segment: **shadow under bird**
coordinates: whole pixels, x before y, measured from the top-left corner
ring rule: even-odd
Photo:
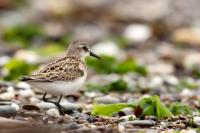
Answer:
[[[90,50],[86,45],[86,44],[80,41],[75,41],[70,44],[67,50],[66,56],[50,63],[45,66],[35,74],[29,76],[25,76],[21,78],[21,81],[24,81],[37,88],[43,91],[44,92],[43,101],[52,103],[56,105],[60,113],[60,114],[64,115],[64,109],[60,104],[63,95],[64,96],[69,95],[74,93],[74,92],[78,91],[85,82],[87,74],[87,68],[85,63],[84,58],[88,55],[101,59],[101,58],[92,52]],[[60,96],[58,101],[56,102],[50,101],[46,99],[46,95],[47,93],[51,94],[55,96]]]

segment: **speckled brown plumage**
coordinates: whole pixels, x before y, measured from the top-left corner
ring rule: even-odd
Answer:
[[[65,57],[58,60],[50,63],[48,64],[40,70],[39,71],[39,72],[33,75],[28,76],[23,78],[28,79],[34,81],[34,80],[37,81],[72,81],[77,79],[78,78],[83,76],[86,70],[85,71],[86,66],[84,62],[85,61],[83,61],[76,57],[72,57],[73,56],[69,57]],[[80,68],[81,64],[85,66],[83,67],[85,68]]]

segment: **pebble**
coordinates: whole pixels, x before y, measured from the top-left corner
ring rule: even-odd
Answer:
[[[164,81],[170,85],[175,85],[173,86],[178,85],[179,81],[177,77],[173,75],[167,75],[164,77]]]
[[[136,120],[132,121],[127,121],[119,123],[119,124],[124,125],[128,125],[141,126],[150,126],[148,127],[155,125],[155,121],[149,120]]]
[[[115,42],[109,41],[105,41],[107,42],[100,42],[96,44],[92,47],[92,51],[93,51],[99,55],[106,55],[116,57],[120,57],[117,55],[121,54],[119,55],[123,54],[121,53],[119,48]]]
[[[147,65],[147,69],[150,75],[151,73],[153,76],[153,74],[168,75],[173,74],[175,70],[174,66],[172,64],[164,63],[156,63],[158,64],[153,64]]]
[[[26,61],[26,62],[31,64],[38,63],[38,62],[40,58],[37,54],[32,51],[24,50],[18,50],[15,55],[16,60],[17,59]]]
[[[80,128],[80,126],[75,122],[71,122],[71,123],[63,125],[63,130],[68,131],[68,130],[72,130]]]
[[[3,117],[10,117],[16,115],[17,111],[16,107],[15,107],[8,105],[0,105],[0,116]]]
[[[150,27],[148,25],[142,24],[132,24],[128,26],[127,27],[124,32],[124,37],[128,39],[131,42],[143,42],[150,38],[152,36],[152,32]]]
[[[0,66],[2,66],[9,62],[10,58],[9,56],[1,56],[0,59]]]
[[[135,112],[133,112],[133,108],[125,108],[120,111],[118,113],[119,116],[124,116],[131,115]]]
[[[136,117],[135,115],[126,115],[128,116],[124,116],[119,119],[120,122],[131,121],[132,121],[137,118]]]
[[[200,117],[196,116],[197,117],[193,117],[193,121],[196,126],[200,127]]]
[[[56,118],[60,116],[60,114],[58,110],[54,108],[47,110],[46,114],[51,117],[55,117]]]
[[[195,95],[196,94],[192,91],[186,88],[182,90],[180,94],[181,97],[191,97]]]
[[[11,107],[15,108],[17,112],[18,111],[20,110],[20,109],[19,105],[15,103],[11,103]]]
[[[25,121],[17,120],[10,119],[6,118],[0,117],[0,129],[12,129],[21,128],[30,127],[33,125],[30,123]]]
[[[3,92],[5,93],[1,93],[0,96],[0,100],[10,101],[15,98],[15,93],[11,92]]]
[[[195,67],[199,67],[200,65],[200,59],[199,61],[200,57],[200,53],[199,52],[195,52],[193,51],[192,53],[188,53],[183,60],[183,65],[186,70],[191,70]]]
[[[78,104],[66,102],[61,102],[61,104],[64,108],[66,112],[75,110],[79,110],[80,108],[80,106]],[[44,102],[40,102],[42,103],[37,103],[36,106],[40,107],[38,108],[47,109],[56,108],[56,106],[52,103]]]
[[[74,30],[73,37],[76,40],[83,40],[90,43],[98,41],[103,38],[107,35],[107,29],[106,31],[105,27],[99,25],[85,24],[80,24],[82,25],[77,25]]]
[[[22,109],[30,111],[32,110],[39,111],[40,109],[38,106],[29,104],[26,104],[22,106]]]
[[[162,77],[158,76],[154,76],[153,79],[152,77],[149,85],[149,87],[154,88],[155,88],[159,87],[163,85],[163,81]]]
[[[188,28],[182,28],[175,30],[172,36],[173,40],[180,43],[184,43],[192,45],[196,45],[199,46],[200,44],[200,27],[192,27]]]
[[[18,93],[19,95],[25,98],[31,97],[35,95],[35,94],[31,89],[27,89],[25,90],[19,90]]]
[[[109,104],[118,103],[121,101],[117,98],[109,95],[105,96],[99,97],[94,98],[94,100],[96,103]]]

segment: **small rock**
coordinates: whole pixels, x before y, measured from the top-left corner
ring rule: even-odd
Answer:
[[[134,115],[126,115],[128,116],[124,116],[119,119],[120,122],[131,121],[132,121],[137,117]]]
[[[79,110],[80,108],[80,106],[76,105],[78,104],[66,102],[62,102],[60,103],[63,108],[64,108],[66,112],[69,112],[75,110]],[[47,109],[56,108],[56,106],[52,103],[44,102],[40,102],[42,103],[37,103],[36,106],[40,107],[38,108]]]
[[[199,61],[200,57],[200,53],[196,52],[191,52],[193,53],[188,53],[183,60],[183,65],[186,70],[191,70],[196,67],[200,67],[200,59]]]
[[[118,103],[121,101],[117,98],[112,96],[107,95],[109,96],[98,97],[93,100],[97,103],[107,104]]]
[[[167,84],[171,85],[175,85],[174,86],[178,84],[179,82],[178,78],[173,75],[166,75],[164,78],[164,80]]]
[[[83,25],[77,25],[74,30],[73,38],[76,40],[81,40],[92,43],[93,42],[99,41],[100,39],[104,38],[107,34],[107,29],[106,31],[105,27],[97,25],[85,24],[81,24]]]
[[[18,111],[19,111],[20,108],[18,104],[14,103],[11,103],[11,107],[15,108],[17,112]]]
[[[123,109],[117,113],[119,114],[117,115],[122,116],[133,115],[134,111],[133,113],[133,108],[125,108]]]
[[[124,125],[128,125],[141,126],[148,126],[149,127],[155,125],[155,121],[149,120],[136,120],[132,121],[128,121],[119,123],[119,124]]]
[[[101,54],[103,55],[107,55],[115,57],[119,57],[118,56],[120,53],[121,55],[120,50],[115,42],[109,41],[105,42],[101,42],[96,44],[92,47],[92,51],[93,51],[98,54],[101,55]]]
[[[174,66],[171,64],[164,63],[161,63],[157,64],[152,64],[147,66],[147,69],[150,74],[158,74],[162,75],[173,74],[175,70]]]
[[[24,89],[31,89],[31,87],[28,83],[24,82],[20,82],[16,84],[16,88],[17,87]]]
[[[61,102],[61,104],[64,108],[66,112],[69,112],[75,110],[81,110],[81,106],[78,105],[78,104],[67,102]]]
[[[0,116],[5,117],[10,117],[16,115],[17,111],[18,110],[14,107],[9,105],[0,105]]]
[[[63,128],[62,129],[66,131],[71,130],[78,129],[80,126],[75,122],[74,122],[67,124],[63,125]]]
[[[192,90],[187,89],[183,89],[181,93],[180,92],[181,97],[191,97],[195,95],[194,92],[190,91]]]
[[[0,100],[10,101],[11,100],[15,98],[15,93],[13,92],[3,92],[5,93],[1,93],[0,96]]]
[[[134,42],[143,42],[150,38],[152,36],[152,32],[149,26],[144,24],[132,24],[130,25],[125,29],[124,33],[124,37],[128,39],[129,41]]]
[[[23,121],[10,119],[6,118],[4,118],[0,117],[0,129],[10,129],[21,128],[30,127],[33,125],[31,123]]]
[[[25,90],[19,90],[18,93],[19,95],[25,98],[31,97],[35,95],[33,91],[31,89],[27,89]]]
[[[39,108],[47,110],[52,108],[56,108],[56,106],[52,103],[44,102],[40,102],[42,103],[38,103],[35,105],[39,107]]]
[[[28,104],[25,105],[24,106],[23,104],[22,109],[30,111],[32,110],[39,111],[41,109],[39,107],[34,105]]]
[[[26,61],[26,62],[31,63],[38,63],[39,59],[40,59],[38,55],[32,51],[22,50],[18,50],[15,55],[15,58]]]
[[[2,66],[9,62],[10,58],[11,57],[5,56],[1,56],[0,59],[0,66]]]
[[[163,81],[162,77],[158,76],[154,76],[153,79],[152,77],[149,85],[151,88],[155,88],[159,87],[163,85]]]
[[[176,32],[174,32],[172,37],[175,42],[184,43],[192,45],[200,45],[200,27],[194,27],[192,28],[181,28],[174,31]]]
[[[48,112],[46,112],[48,116],[53,117],[59,117],[60,115],[59,111],[57,109],[53,108],[48,110],[46,111]]]
[[[94,119],[90,116],[84,113],[81,113],[77,111],[72,111],[74,112],[70,115],[75,119],[78,120],[78,123],[83,123],[87,122],[91,123],[93,120]]]
[[[196,116],[197,117],[193,117],[193,121],[196,126],[200,127],[200,117]]]

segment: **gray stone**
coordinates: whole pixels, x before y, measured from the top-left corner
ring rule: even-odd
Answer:
[[[9,105],[0,105],[0,116],[3,117],[8,117],[15,116],[17,112],[16,108],[13,107]]]

